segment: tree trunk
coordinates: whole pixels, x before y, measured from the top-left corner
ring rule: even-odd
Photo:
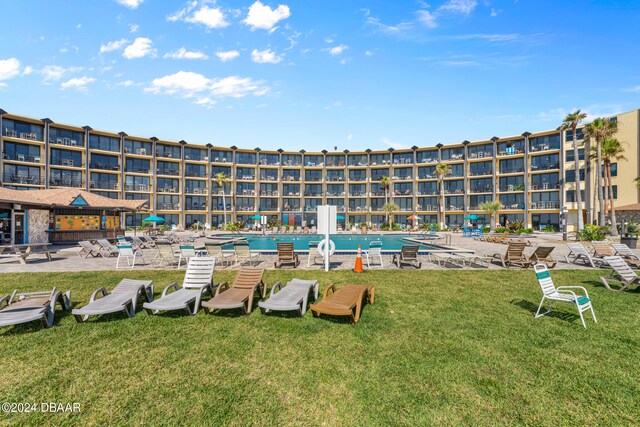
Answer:
[[[607,169],[607,177],[609,185],[609,197],[611,209],[611,236],[618,236],[617,225],[617,221],[616,217],[614,204],[613,189],[611,175],[611,167],[609,162]]]
[[[444,184],[443,177],[441,177],[440,182],[441,203],[441,208],[440,225],[441,229],[445,229],[445,201],[444,188]]]
[[[574,164],[575,176],[575,201],[577,205],[577,226],[576,241],[580,240],[579,239],[579,233],[584,227],[583,221],[582,210],[582,201],[580,180],[579,169],[579,152],[576,139],[577,126],[572,127],[573,135]],[[565,219],[565,228],[566,226],[566,217]]]
[[[585,142],[584,154],[585,158],[585,208],[587,216],[587,223],[592,225],[593,221],[592,208],[591,199],[588,197],[591,193],[590,188],[590,184],[589,180],[591,168],[591,160],[589,156],[590,151],[590,142],[588,138]]]
[[[225,230],[227,227],[226,206],[226,200],[225,196],[224,187],[222,187],[223,208],[223,219]]]
[[[602,183],[602,160],[601,141],[597,141],[597,157],[596,161],[597,177],[597,185],[599,209],[599,216],[598,214],[599,221],[599,225],[601,226],[605,225],[605,215],[603,203],[604,201],[604,195]]]

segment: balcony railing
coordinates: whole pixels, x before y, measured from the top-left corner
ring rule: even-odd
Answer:
[[[118,183],[114,183],[113,181],[93,181],[93,180],[89,182],[90,186],[90,188],[98,189],[111,190],[118,190],[120,186]]]
[[[185,176],[192,177],[199,177],[206,178],[206,172],[204,171],[196,171],[190,170],[192,171],[187,171],[185,172]]]
[[[423,174],[418,176],[419,179],[433,179],[437,178],[436,175],[428,174]]]
[[[301,211],[300,206],[295,206],[289,207],[285,206],[284,208],[283,206],[283,212],[299,212]]]
[[[561,188],[561,184],[558,182],[554,183],[543,183],[531,184],[529,187],[530,190],[553,190]]]
[[[491,152],[471,152],[473,153],[469,153],[469,159],[477,159],[488,158],[492,158],[493,156]]]
[[[260,190],[260,196],[265,197],[277,197],[279,196],[279,192],[278,191],[266,190]]]
[[[542,144],[532,144],[530,147],[530,152],[548,151],[551,150],[559,150],[560,148],[559,143],[558,145]]]
[[[277,176],[265,175],[261,175],[260,178],[261,181],[277,181]]]
[[[255,196],[255,190],[238,190],[236,195],[240,197],[245,196]]]
[[[351,192],[349,193],[349,197],[366,197],[367,195],[367,193],[362,191],[359,191],[355,192]]]
[[[525,207],[524,203],[515,203],[513,204],[502,204],[504,205],[504,209],[513,210],[521,210],[525,208]]]
[[[444,192],[446,194],[462,194],[464,193],[464,189],[458,188],[454,188],[456,189],[445,189]]]
[[[255,180],[255,175],[243,175],[236,178],[239,180]]]
[[[537,201],[539,202],[532,201],[530,204],[530,209],[559,209],[560,205],[559,206],[559,201]]]
[[[253,206],[248,206],[242,205],[244,206],[236,206],[236,211],[249,212],[255,212],[255,207]]]
[[[180,204],[178,203],[159,203],[158,205],[157,203],[157,208],[161,210],[180,210]]]
[[[421,196],[431,196],[438,195],[440,194],[439,190],[427,190],[429,189],[425,190],[416,191],[416,195]]]
[[[32,163],[38,163],[38,164],[42,163],[41,158],[40,156],[28,156],[20,154],[15,155],[11,156],[5,153],[3,153],[3,157],[5,160],[9,160],[25,162]]]
[[[151,185],[149,184],[125,184],[125,191],[130,191],[147,192],[151,191]]]
[[[49,143],[52,144],[56,144],[68,146],[78,146],[83,147],[84,145],[82,140],[79,141],[75,139],[69,138],[49,138]]]
[[[44,184],[44,180],[39,177],[41,176],[28,175],[24,175],[4,174],[3,181],[6,185],[7,183],[14,184],[42,185]]]
[[[524,191],[524,186],[522,185],[507,185],[505,186],[501,186],[499,187],[499,191],[504,192],[520,192]]]
[[[177,187],[166,186],[162,187],[158,187],[157,190],[158,193],[177,193],[179,192],[179,188]]]
[[[413,194],[412,190],[405,190],[403,191],[395,190],[393,193],[394,196],[410,196]]]
[[[437,157],[435,158],[426,158],[418,159],[418,163],[422,164],[429,163],[434,163],[438,162],[438,158]]]
[[[544,171],[556,169],[559,169],[559,163],[544,163],[539,165],[533,164],[531,164],[531,171],[535,171],[539,170]]]
[[[147,168],[126,168],[125,172],[134,173],[150,174],[151,172],[151,170]]]
[[[206,210],[207,208],[207,204],[205,203],[192,203],[190,204],[186,204],[186,210]]]
[[[120,170],[120,166],[116,164],[112,164],[96,163],[92,162],[89,166],[91,169],[106,170],[112,170],[116,171]]]
[[[5,135],[5,136],[24,139],[36,141],[37,139],[37,133],[35,132],[17,132],[16,130],[7,128],[5,126],[3,134]]]
[[[51,178],[49,181],[49,185],[52,186],[62,186],[67,187],[80,188],[84,187],[84,181],[80,180],[69,179],[59,178]]]
[[[349,206],[349,211],[362,212],[368,212],[368,206]]]
[[[292,176],[283,176],[282,179],[284,181],[289,181],[287,182],[296,181],[294,182],[300,181],[300,177]]]
[[[489,185],[485,186],[478,186],[470,187],[470,192],[473,193],[489,193],[493,191],[493,186]]]
[[[326,178],[328,182],[342,182],[345,180],[343,176],[337,176],[329,177],[329,176]]]
[[[70,159],[63,159],[57,162],[51,162],[50,165],[55,166],[76,167],[78,168],[86,166],[81,162],[75,162],[74,160]]]
[[[323,197],[323,192],[305,192],[304,195],[306,197]]]
[[[491,169],[483,169],[481,170],[470,170],[469,176],[473,176],[491,175],[493,174],[493,170]]]
[[[177,176],[180,174],[179,170],[175,169],[157,169],[157,174],[162,175]]]
[[[517,168],[510,168],[500,169],[499,173],[502,174],[509,174],[520,173],[524,173],[524,167],[519,167]]]
[[[300,197],[300,192],[284,192],[284,196],[287,197]]]
[[[205,195],[208,193],[208,189],[207,188],[195,187],[187,187],[186,189],[186,193],[189,194],[201,194]],[[219,192],[220,196],[222,193],[223,192]]]

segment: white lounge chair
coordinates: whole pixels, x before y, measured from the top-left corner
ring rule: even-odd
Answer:
[[[370,262],[370,258],[378,257],[380,262],[379,268],[383,268],[383,261],[381,252],[382,248],[382,241],[371,241],[367,250],[363,250],[362,253],[365,255],[368,268],[371,268]]]
[[[44,328],[52,327],[54,320],[55,303],[59,303],[63,310],[68,310],[70,307],[70,299],[71,291],[63,292],[59,291],[54,287],[51,291],[20,293],[16,289],[11,296],[0,297],[0,326],[8,326],[36,321],[40,320]]]
[[[260,301],[258,304],[262,313],[265,314],[272,310],[275,311],[298,311],[302,317],[306,312],[309,300],[309,294],[312,293],[313,301],[317,301],[319,290],[318,282],[315,280],[303,280],[295,278],[284,287],[281,282],[277,282],[271,289],[269,298],[264,301]]]
[[[141,238],[140,239],[146,243],[148,248],[154,248],[156,245],[155,241],[152,237],[143,235],[139,237]]]
[[[632,285],[636,285],[640,286],[640,278],[637,274],[622,257],[618,256],[611,256],[603,258],[613,270],[608,277],[600,277],[600,278],[606,288],[610,290],[624,291],[628,287]],[[616,282],[621,287],[618,289],[614,289],[611,287],[609,282]]]
[[[632,251],[626,244],[614,244],[610,245],[612,246],[615,252],[615,254],[627,259],[640,260],[640,257],[634,253]]]
[[[143,306],[148,315],[156,314],[160,311],[164,311],[185,310],[189,316],[197,313],[200,306],[202,296],[208,293],[213,293],[212,282],[216,259],[212,257],[193,257],[189,259],[183,282],[181,289],[175,282],[165,288],[160,298],[153,301],[144,303]],[[192,303],[194,308],[189,308]]]
[[[567,263],[571,263],[570,259],[573,259],[573,264],[580,260],[594,268],[596,267],[593,257],[591,255],[583,245],[579,243],[575,243],[573,244],[567,244],[570,250],[569,254],[564,256]]]
[[[131,236],[131,238],[132,242],[136,245],[137,249],[143,249],[152,247],[148,244],[148,242],[142,240],[140,237],[136,236]]]
[[[134,251],[132,244],[121,244],[117,246],[118,252],[118,257],[116,263],[116,269],[123,268],[128,268],[133,269],[135,266],[136,257],[140,257],[144,265],[145,262],[142,250],[135,249]],[[127,265],[126,267],[121,267],[120,264],[121,259],[126,259]]]
[[[234,244],[234,250],[235,256],[236,266],[240,264],[245,261],[248,261],[251,266],[253,266],[253,262],[256,261],[258,265],[261,262],[260,257],[260,253],[251,251],[248,242],[238,242]]]
[[[161,263],[167,264],[168,266],[177,265],[179,259],[174,250],[171,243],[167,240],[163,239],[159,239],[156,243],[156,248],[158,252],[154,260],[157,260]]]
[[[112,245],[108,240],[104,239],[100,239],[96,241],[100,247],[99,252],[103,257],[118,256],[119,252],[116,246]]]
[[[207,256],[215,258],[220,265],[224,265],[228,263],[233,263],[234,255],[233,253],[227,252],[223,250],[221,245],[214,244],[209,242],[205,242],[205,247],[207,252]]]
[[[181,244],[179,247],[180,251],[178,261],[178,269],[184,260],[186,266],[191,258],[197,257],[203,255],[203,250],[196,250],[194,245],[190,244]],[[206,255],[206,250],[204,252]]]
[[[541,302],[535,315],[535,319],[550,313],[554,301],[560,301],[575,304],[581,319],[584,328],[587,329],[586,324],[582,313],[590,309],[594,322],[598,323],[587,291],[584,287],[578,286],[565,286],[555,287],[550,275],[548,268],[543,264],[535,264],[534,269],[543,294]],[[549,309],[545,313],[540,313],[546,299],[550,301]],[[581,289],[584,295],[579,295],[571,289]]]
[[[130,317],[135,316],[136,305],[139,294],[141,295],[149,302],[153,300],[153,285],[151,281],[123,279],[110,293],[103,287],[94,291],[88,304],[81,308],[72,310],[72,313],[78,323],[86,321],[90,315],[98,315],[122,312],[125,316]],[[101,298],[97,297],[102,294]]]
[[[88,241],[79,241],[78,243],[81,248],[81,250],[77,252],[79,256],[83,256],[84,254],[84,258],[88,258],[89,256],[96,257],[101,256],[100,249],[102,249],[98,246],[92,244]]]
[[[323,262],[324,260],[324,256],[319,253],[318,250],[318,246],[320,243],[320,241],[309,241],[308,263],[308,267],[312,266],[311,265],[311,261],[313,258],[313,264],[316,264],[316,261],[319,257]]]

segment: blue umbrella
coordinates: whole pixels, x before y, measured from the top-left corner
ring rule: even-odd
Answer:
[[[259,215],[255,215],[250,219],[255,220],[261,220],[261,216]]]
[[[337,218],[337,220],[344,220],[345,218],[344,216],[340,215],[338,215]]]
[[[165,221],[162,217],[157,216],[153,215],[155,216],[150,216],[144,219],[143,221],[146,222],[159,222],[161,223]]]
[[[480,219],[479,215],[471,214],[469,215],[468,216],[464,218],[470,220],[476,220]]]

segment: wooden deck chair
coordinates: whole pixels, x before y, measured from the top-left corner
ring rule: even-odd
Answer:
[[[509,243],[508,232],[503,232],[505,233],[497,234],[489,239],[487,239],[488,242],[505,244]]]
[[[614,255],[620,256],[630,265],[635,268],[640,268],[640,257],[633,253],[629,247],[625,244],[613,244],[611,245],[614,250]]]
[[[605,287],[610,290],[624,291],[628,287],[632,285],[640,286],[640,278],[637,274],[625,261],[621,256],[611,256],[604,259],[606,262],[613,270],[608,276],[600,278]],[[612,288],[610,282],[616,283],[620,286],[619,289]]]
[[[365,255],[368,268],[371,268],[370,258],[378,257],[380,262],[379,268],[384,268],[383,263],[381,251],[382,251],[382,241],[371,241],[367,250],[363,250],[362,253]]]
[[[325,289],[322,300],[315,304],[311,304],[310,309],[314,317],[318,317],[322,314],[334,316],[349,316],[354,324],[358,322],[362,312],[362,308],[365,301],[370,304],[374,304],[375,298],[375,287],[367,285],[345,285],[338,290],[333,284]]]
[[[211,242],[205,242],[205,246],[207,253],[209,257],[214,257],[219,264],[222,265],[233,262],[234,255],[233,253],[225,252],[222,247],[222,245],[215,244]]]
[[[248,261],[251,266],[253,266],[253,262],[257,261],[258,265],[261,262],[260,257],[260,253],[251,251],[248,242],[244,241],[245,242],[236,242],[234,245],[234,249],[236,265],[240,265],[243,261]]]
[[[88,241],[79,241],[78,243],[81,248],[81,249],[78,253],[79,256],[83,256],[84,254],[84,258],[88,258],[89,256],[96,257],[101,256],[100,249],[102,249],[98,246],[92,244]]]
[[[505,254],[497,253],[492,256],[493,259],[497,259],[501,261],[503,267],[507,268],[513,265],[518,265],[524,268],[528,268],[531,264],[530,260],[524,255],[526,244],[522,242],[510,242],[506,251]]]
[[[59,304],[64,311],[70,309],[70,301],[71,291],[61,292],[54,287],[51,291],[19,293],[17,289],[11,295],[0,298],[0,326],[8,326],[36,321],[41,321],[43,327],[47,328],[53,326],[54,318],[55,305]]]
[[[116,263],[116,269],[123,268],[128,268],[133,269],[135,266],[135,262],[137,257],[141,258],[143,263],[145,263],[143,254],[141,250],[134,249],[131,244],[120,244],[117,246],[118,252],[118,257]],[[125,259],[127,263],[127,267],[121,267],[120,264],[121,259]]]
[[[535,264],[534,270],[543,294],[541,302],[535,315],[535,319],[550,313],[552,306],[555,301],[560,301],[575,304],[581,319],[584,328],[587,329],[586,324],[582,313],[590,309],[594,322],[598,323],[587,291],[584,287],[578,286],[562,286],[556,287],[545,264]],[[550,301],[549,309],[543,313],[540,312],[546,300]],[[578,289],[582,291],[583,295],[579,295],[571,289]]]
[[[207,314],[215,310],[242,309],[244,314],[248,314],[252,311],[254,294],[258,291],[262,299],[266,296],[266,287],[263,282],[264,269],[243,268],[238,271],[231,288],[226,281],[218,286],[212,299],[202,303],[203,308]]]
[[[591,241],[591,245],[593,246],[594,252],[593,257],[598,259],[602,259],[608,256],[614,256],[615,252],[613,248],[607,243],[603,241]]]
[[[213,294],[212,282],[216,259],[212,257],[192,257],[189,261],[181,289],[176,281],[164,289],[160,298],[153,301],[144,303],[143,306],[148,315],[156,314],[160,311],[166,311],[185,310],[188,315],[193,315],[197,314],[201,301],[202,296],[208,293]]]
[[[421,268],[422,262],[419,261],[418,257],[419,245],[403,245],[399,253],[394,254],[392,261],[392,263],[396,264],[398,268],[401,268],[403,264],[408,264],[415,267],[419,269]]]
[[[567,263],[571,263],[570,259],[573,259],[573,263],[580,261],[584,262],[585,264],[595,268],[596,266],[593,259],[591,255],[583,245],[579,243],[570,243],[566,245],[571,249],[569,254],[565,255],[565,259]],[[602,259],[600,262],[604,262]]]
[[[557,265],[557,261],[555,261],[551,255],[552,251],[554,250],[554,246],[538,246],[535,250],[529,257],[529,261],[534,265],[541,262],[545,263],[546,266],[551,269]]]
[[[280,268],[284,265],[292,265],[294,269],[299,265],[299,261],[298,256],[295,252],[294,248],[294,244],[291,242],[277,242],[277,258],[274,264],[274,268]]]

